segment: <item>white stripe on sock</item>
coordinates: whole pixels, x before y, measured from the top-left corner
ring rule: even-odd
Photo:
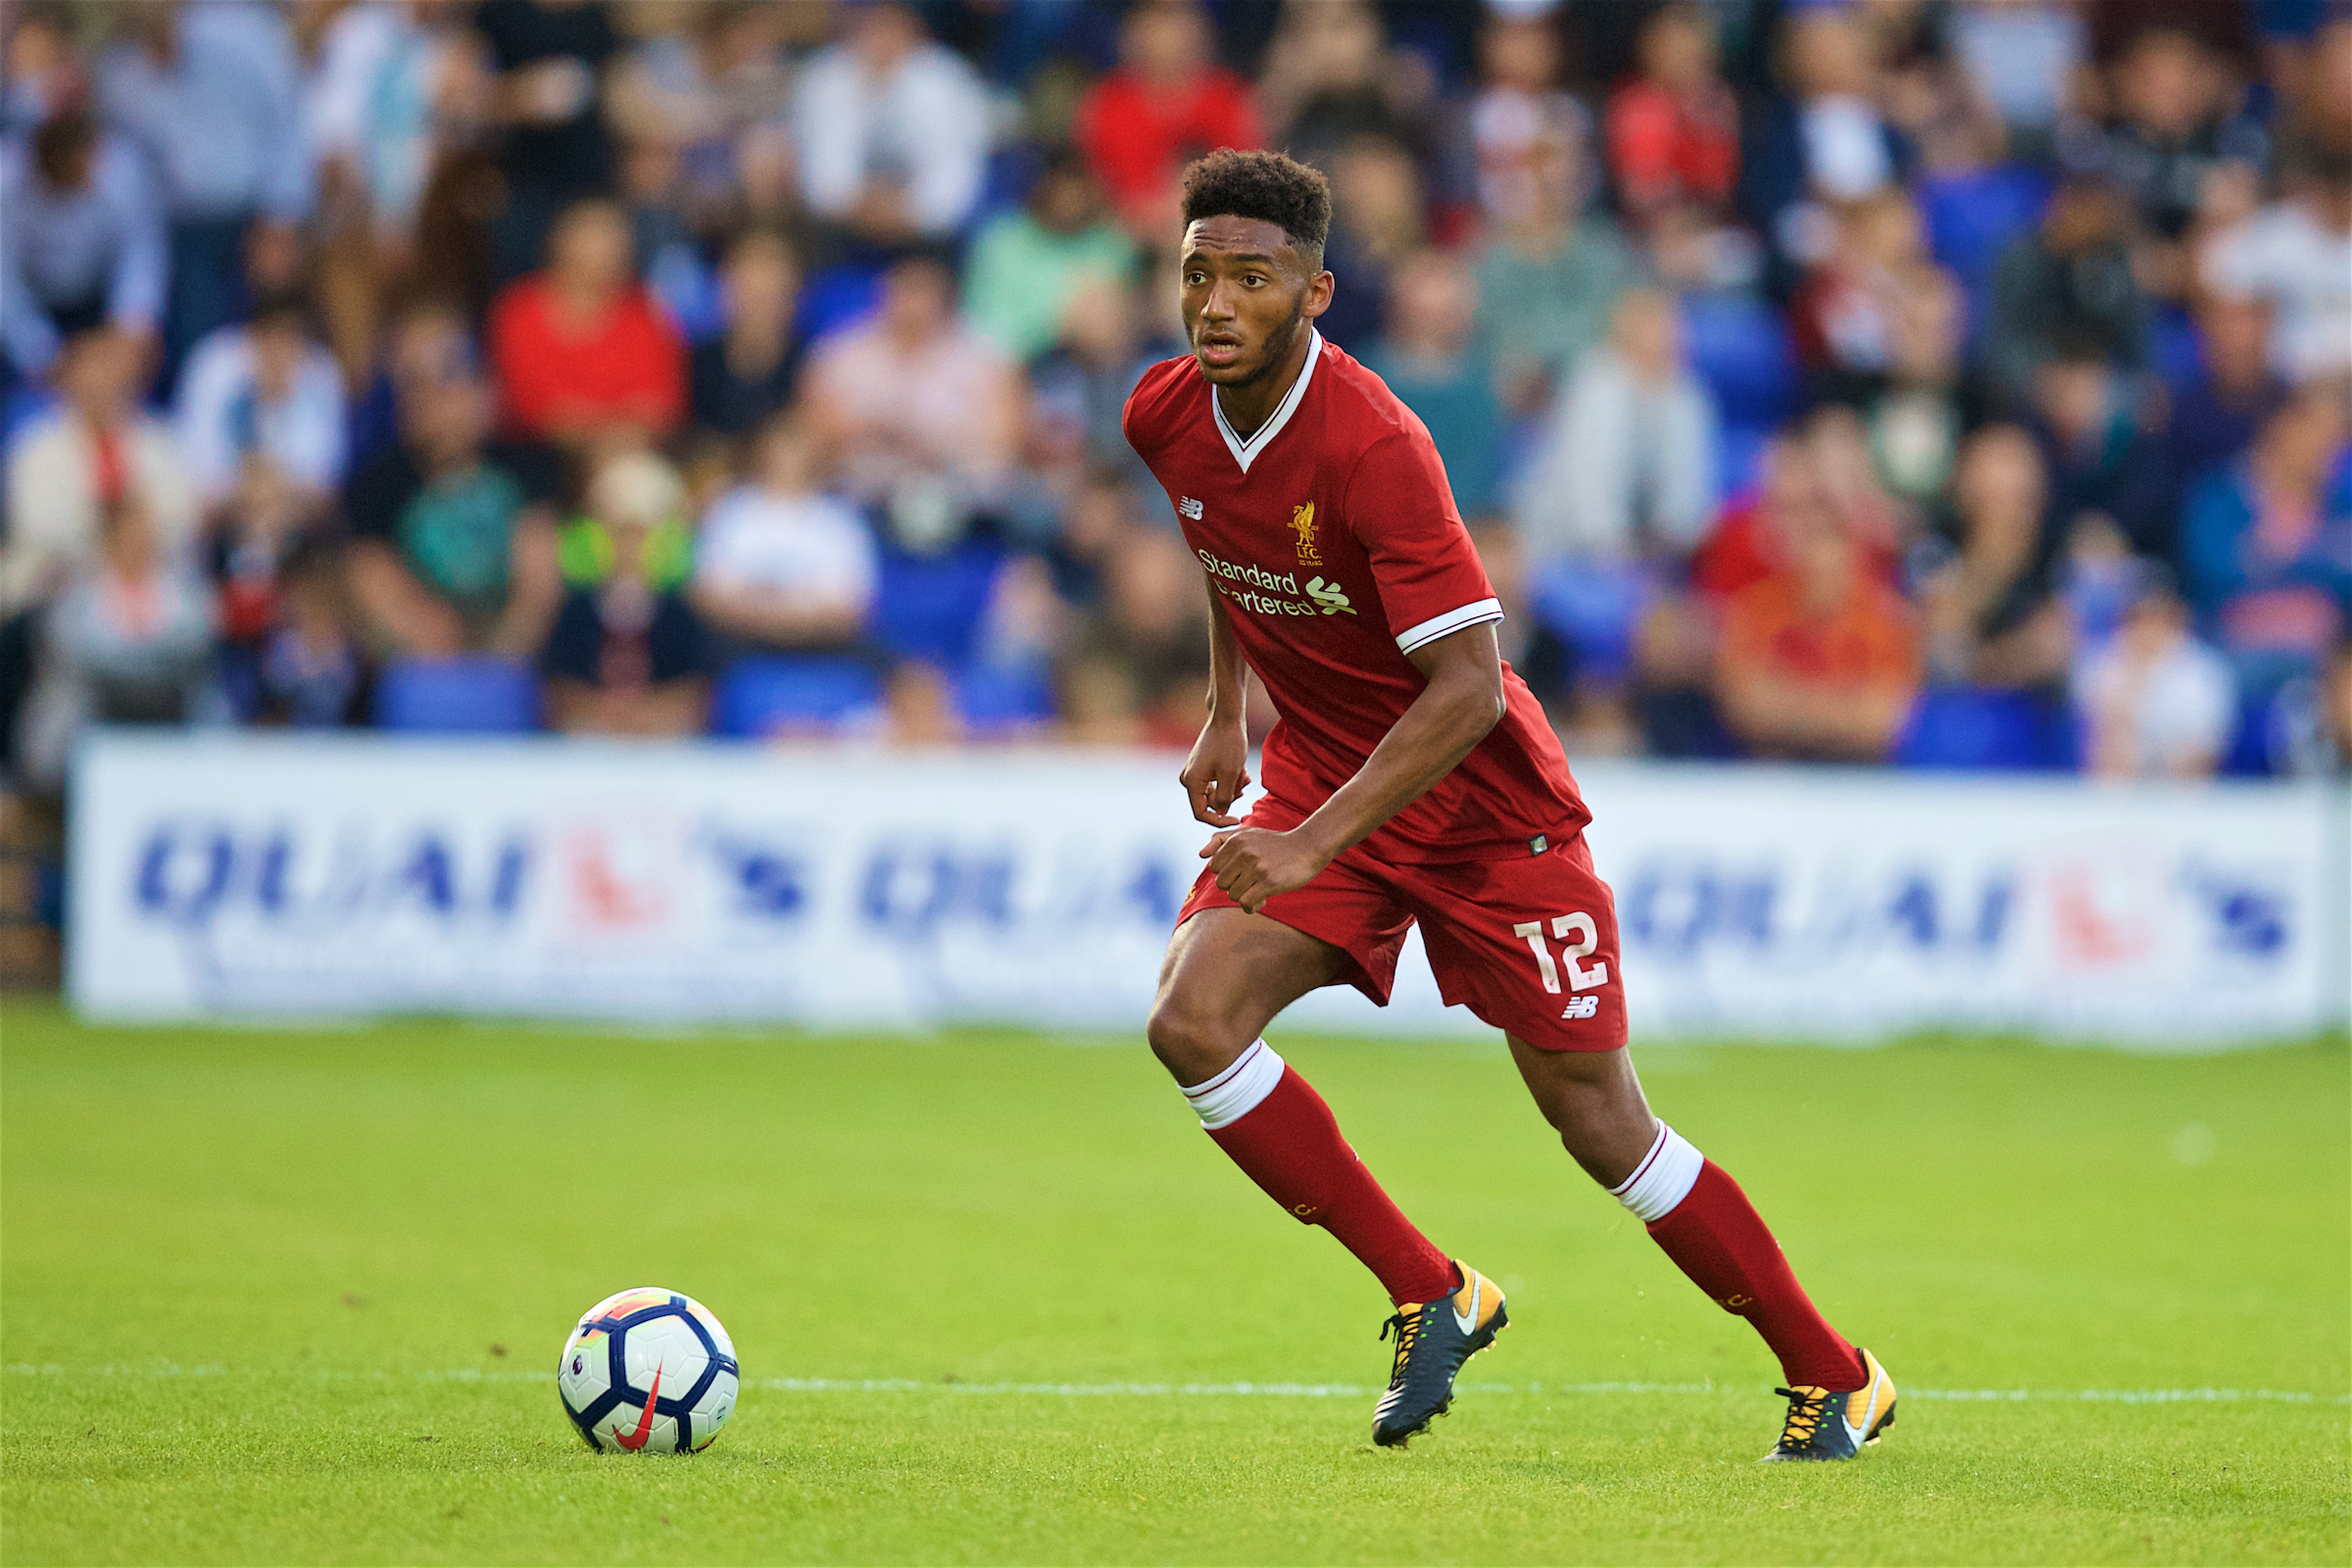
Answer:
[[[1262,1102],[1279,1083],[1285,1070],[1285,1061],[1261,1038],[1221,1073],[1200,1084],[1181,1089],[1205,1130],[1218,1130],[1243,1116]]]
[[[1690,1191],[1703,1167],[1704,1155],[1662,1121],[1653,1144],[1634,1173],[1623,1183],[1608,1191],[1646,1225],[1671,1212]]]

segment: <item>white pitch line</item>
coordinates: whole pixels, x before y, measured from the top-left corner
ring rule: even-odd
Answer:
[[[1370,1385],[1292,1382],[1099,1383],[925,1381],[906,1378],[845,1379],[772,1377],[746,1378],[746,1387],[780,1392],[821,1394],[940,1394],[1000,1396],[1357,1398],[1373,1396],[1382,1391]],[[219,1364],[133,1366],[116,1364],[81,1367],[18,1362],[0,1366],[0,1372],[11,1376],[171,1378],[275,1378],[329,1382],[553,1382],[554,1373],[521,1368],[462,1368],[400,1373],[328,1369],[233,1369]],[[1930,1401],[1968,1402],[2047,1401],[2138,1404],[2265,1402],[2321,1405],[2352,1405],[2352,1395],[2221,1387],[2123,1390],[1941,1389],[1905,1386],[1901,1397]],[[1748,1395],[1756,1391],[1744,1384],[1612,1381],[1570,1383],[1462,1383],[1459,1391],[1468,1394],[1533,1396]]]

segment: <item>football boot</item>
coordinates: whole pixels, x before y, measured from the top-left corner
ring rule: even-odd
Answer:
[[[1847,1459],[1857,1455],[1864,1446],[1874,1444],[1895,1417],[1896,1389],[1879,1361],[1866,1349],[1857,1349],[1869,1380],[1859,1389],[1835,1393],[1813,1385],[1775,1390],[1789,1401],[1782,1435],[1764,1461]]]
[[[1449,1408],[1456,1375],[1469,1357],[1489,1347],[1507,1322],[1502,1292],[1466,1264],[1456,1262],[1463,1283],[1454,1292],[1428,1302],[1400,1306],[1385,1325],[1380,1338],[1396,1340],[1390,1383],[1376,1409],[1373,1441],[1377,1446],[1404,1446]]]

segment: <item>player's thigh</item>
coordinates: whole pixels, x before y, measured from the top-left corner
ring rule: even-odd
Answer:
[[[1201,1083],[1231,1063],[1286,1006],[1309,992],[1337,981],[1351,970],[1351,961],[1342,949],[1262,914],[1250,914],[1231,906],[1199,908],[1177,928],[1166,954],[1147,1033],[1153,1051],[1181,1083]]]
[[[1580,839],[1542,855],[1475,862],[1399,868],[1402,890],[1420,924],[1434,976],[1446,1003],[1463,1004],[1484,1020],[1543,1052],[1606,1053],[1622,1047],[1628,1038],[1613,895],[1593,871]]]

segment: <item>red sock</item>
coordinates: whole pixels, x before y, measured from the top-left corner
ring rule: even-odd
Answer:
[[[1276,1087],[1253,1109],[1208,1134],[1226,1153],[1280,1205],[1303,1223],[1323,1226],[1373,1273],[1396,1304],[1429,1302],[1456,1288],[1454,1265],[1418,1231],[1386,1195],[1343,1137],[1327,1102],[1293,1069],[1286,1066]]]
[[[1670,1212],[1647,1225],[1648,1233],[1686,1274],[1719,1304],[1749,1321],[1779,1359],[1788,1385],[1820,1387],[1834,1392],[1857,1388],[1867,1381],[1855,1349],[1822,1318],[1795,1278],[1772,1234],[1737,1183],[1709,1159],[1686,1197]]]

